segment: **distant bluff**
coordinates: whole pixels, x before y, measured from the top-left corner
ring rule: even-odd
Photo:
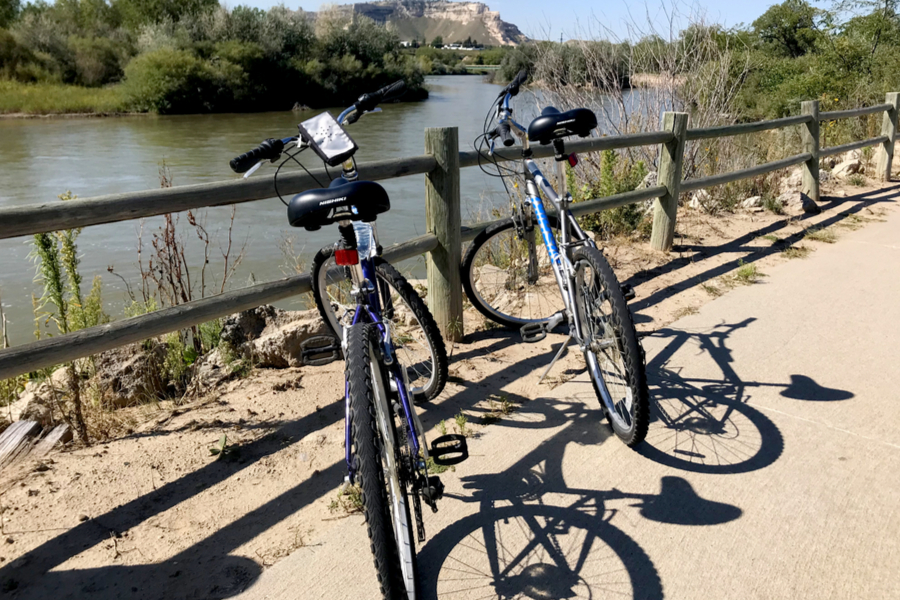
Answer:
[[[517,26],[501,20],[499,12],[491,11],[486,4],[474,2],[453,2],[441,0],[385,0],[378,2],[360,3],[335,7],[340,10],[367,17],[385,25],[396,32],[402,40],[410,41],[414,39],[430,41],[439,36],[448,44],[470,38],[486,45],[516,45],[528,39]]]

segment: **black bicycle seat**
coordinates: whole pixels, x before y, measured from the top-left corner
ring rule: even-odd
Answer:
[[[598,124],[595,114],[590,109],[580,108],[562,112],[553,107],[547,107],[542,110],[541,115],[532,121],[528,128],[527,134],[529,142],[537,142],[543,145],[549,144],[555,139],[575,135],[586,138]]]
[[[375,221],[377,215],[387,212],[390,208],[389,196],[382,186],[374,182],[366,181],[347,182],[341,178],[337,178],[328,188],[311,190],[294,196],[288,207],[288,219],[291,226],[305,228],[310,231],[318,230],[322,227],[344,219],[368,222]]]

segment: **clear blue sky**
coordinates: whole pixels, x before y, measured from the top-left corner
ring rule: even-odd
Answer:
[[[623,24],[627,21],[638,22],[645,28],[649,17],[656,22],[658,28],[667,29],[665,11],[671,11],[673,1],[648,0],[635,2],[620,0],[570,0],[563,2],[556,0],[486,0],[485,4],[495,11],[499,11],[502,19],[515,24],[529,37],[558,39],[561,33],[566,37],[588,37],[585,33],[593,33],[595,37],[609,37],[600,34],[601,24],[613,30],[621,38],[629,36]],[[733,0],[726,2],[717,2],[706,0],[697,0],[692,2],[674,2],[678,12],[683,16],[691,13],[704,15],[707,21],[733,26],[742,23],[751,23],[770,6],[777,3],[771,0]],[[316,0],[284,0],[284,4],[289,8],[300,8],[311,11],[318,10],[324,3]],[[242,4],[264,8],[282,4],[281,0],[226,0],[229,7]]]

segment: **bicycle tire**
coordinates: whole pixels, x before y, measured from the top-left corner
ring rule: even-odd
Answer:
[[[377,256],[374,260],[377,277],[389,287],[404,303],[416,321],[428,348],[431,365],[427,365],[425,360],[414,360],[422,353],[412,350],[406,356],[403,350],[405,344],[404,339],[400,338],[400,328],[392,326],[392,339],[398,354],[409,374],[410,384],[414,402],[419,403],[435,399],[443,390],[448,377],[449,363],[445,345],[439,329],[425,302],[408,282],[391,264]],[[327,247],[318,251],[313,261],[311,273],[314,299],[321,318],[336,336],[341,340],[343,335],[343,327],[332,306],[331,299],[327,297],[327,284],[324,280],[333,263],[334,247]]]
[[[596,248],[589,246],[580,246],[571,253],[576,276],[576,318],[580,320],[583,334],[592,336],[584,354],[593,387],[614,433],[629,447],[634,447],[645,439],[649,424],[649,393],[643,356],[631,314],[617,278],[602,253]],[[585,291],[585,286],[579,284],[579,265],[588,264],[593,273],[591,286],[599,283],[598,299],[589,301],[593,308],[588,315],[585,310],[586,300],[581,294]],[[611,363],[616,362],[616,355],[621,359],[621,369],[607,370],[604,378],[600,354]],[[618,375],[620,390],[610,390],[612,375]],[[609,344],[599,350],[591,348],[595,340]],[[599,324],[604,330],[603,338],[598,338],[596,330]],[[599,305],[608,302],[609,307],[608,314],[604,313]],[[607,389],[610,400],[608,404],[604,399],[602,389]]]
[[[502,293],[489,300],[480,292],[478,283],[480,274],[477,270],[485,265],[497,266],[498,260],[488,256],[478,257],[483,251],[490,252],[490,244],[499,240],[501,236],[515,230],[515,223],[511,217],[486,229],[477,235],[468,248],[461,265],[461,281],[467,297],[474,307],[485,317],[506,328],[517,329],[526,324],[546,321],[554,314],[565,307],[548,259],[545,269],[547,272],[542,275],[543,281],[539,284],[552,286],[550,293],[559,303],[548,302],[546,310],[540,310],[549,314],[524,316],[507,313],[492,305],[492,301],[499,305]],[[549,226],[554,230],[559,231],[559,222],[556,216],[548,216]],[[503,284],[504,289],[509,286],[510,270],[514,269],[512,262],[507,269],[507,274]],[[536,243],[542,241],[539,229],[535,228]],[[514,273],[513,282],[520,281],[519,273]],[[523,283],[536,289],[526,278]],[[547,275],[552,276],[548,281]],[[479,262],[484,261],[483,265]]]
[[[376,403],[383,401],[387,407],[387,388],[384,370],[378,359],[379,340],[376,329],[368,324],[356,324],[348,329],[345,372],[350,408],[352,455],[357,481],[361,488],[361,499],[378,581],[385,600],[410,600],[416,597],[416,571],[415,548],[405,485],[398,486],[405,508],[404,514],[393,514],[390,484],[385,478],[391,475],[385,472],[386,454],[382,430],[378,422]],[[409,576],[401,559],[401,545],[407,545],[411,555],[412,591],[408,589]],[[393,417],[386,414],[393,442],[392,446],[396,449],[396,434]],[[405,515],[405,536],[397,522]]]

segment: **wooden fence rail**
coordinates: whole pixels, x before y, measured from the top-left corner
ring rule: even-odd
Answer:
[[[683,192],[720,185],[800,164],[804,165],[803,192],[815,200],[819,198],[818,166],[820,158],[880,144],[877,169],[883,181],[890,178],[900,102],[900,93],[888,93],[885,104],[843,111],[819,112],[818,101],[803,102],[801,115],[768,121],[688,130],[686,113],[664,113],[660,131],[568,141],[567,149],[578,154],[659,144],[658,186],[578,203],[570,208],[578,216],[639,202],[656,201],[651,245],[666,252],[671,248],[676,222],[678,196]],[[426,130],[426,155],[359,164],[361,179],[378,180],[421,174],[426,175],[427,234],[385,249],[386,260],[399,261],[426,254],[431,309],[446,338],[458,339],[462,331],[462,298],[458,266],[462,246],[496,221],[461,227],[460,169],[478,165],[483,159],[474,151],[458,151],[456,127]],[[233,290],[219,295],[0,351],[0,380],[133,343],[310,291],[310,276],[302,275]],[[0,239],[134,219],[199,208],[233,204],[275,197],[275,184],[273,178],[256,178],[110,195],[96,198],[0,209]],[[800,154],[738,171],[688,180],[682,180],[683,152],[688,141],[740,135],[800,125],[804,145]],[[820,150],[819,122],[884,113],[881,136]],[[297,193],[328,180],[325,170],[279,176],[277,189],[284,195]],[[521,160],[521,149],[497,149],[493,161]],[[554,155],[551,146],[533,148],[536,159]]]

